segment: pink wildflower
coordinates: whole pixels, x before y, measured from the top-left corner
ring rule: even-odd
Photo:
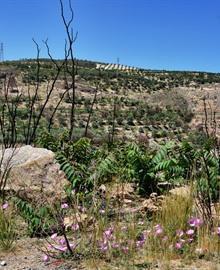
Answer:
[[[79,228],[79,224],[77,222],[75,225],[74,223],[71,227],[71,228],[73,231],[77,231]]]
[[[163,242],[166,242],[168,240],[168,236],[164,236],[162,239]]]
[[[161,228],[161,226],[162,225],[158,224],[153,227],[156,229]]]
[[[111,239],[112,238],[113,228],[108,228],[108,229],[104,231],[103,236],[107,239]]]
[[[3,211],[4,210],[7,209],[9,205],[8,202],[5,202],[2,206]]]
[[[176,234],[178,237],[182,237],[184,234],[183,230],[178,230],[177,229]]]
[[[199,228],[203,223],[202,219],[195,217],[193,217],[189,219],[188,224],[192,227],[194,227]]]
[[[59,243],[62,245],[66,244],[66,240],[65,239],[61,239],[60,238]]]
[[[136,242],[136,247],[138,248],[142,248],[145,242],[144,240],[140,240]]]
[[[71,249],[75,249],[77,245],[76,243],[69,243],[69,244],[71,248]]]
[[[119,248],[120,244],[119,246],[119,243],[114,242],[111,244],[112,248],[116,248],[114,249]]]
[[[158,224],[153,228],[157,229],[155,231],[155,235],[157,236],[162,234],[163,233],[163,229],[160,224]]]
[[[175,244],[175,248],[178,250],[180,250],[182,247],[182,243],[178,242]]]
[[[195,240],[193,238],[189,238],[188,241],[190,243],[191,243]]]
[[[54,246],[55,249],[60,251],[63,252],[67,251],[67,247],[62,245],[60,246]]]
[[[50,243],[47,247],[48,250],[52,250],[53,248],[53,247]]]
[[[186,234],[189,236],[193,235],[195,231],[192,229],[190,229],[186,231]]]
[[[129,250],[128,246],[124,246],[121,248],[123,252],[127,254]]]
[[[220,226],[218,227],[217,228],[217,235],[220,236]]]
[[[103,241],[100,245],[100,249],[102,252],[106,252],[108,249],[108,245],[104,242]]]
[[[64,209],[70,208],[69,207],[67,203],[63,203],[62,205],[61,203],[61,208]]]
[[[49,262],[50,259],[48,255],[44,255],[43,258],[44,263],[45,262]]]
[[[147,237],[147,233],[146,235],[145,231],[144,231],[139,235],[138,240],[141,241],[145,241]]]
[[[57,237],[57,233],[55,233],[51,235],[51,239],[55,240]]]

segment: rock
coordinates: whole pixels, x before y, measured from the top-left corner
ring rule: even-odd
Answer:
[[[205,250],[201,248],[196,248],[195,250],[195,254],[198,255],[199,258],[203,258],[205,256],[206,250]]]
[[[124,199],[123,202],[125,204],[131,205],[133,202],[133,200],[128,199]]]
[[[101,197],[104,197],[106,193],[106,187],[103,183],[99,188],[99,193]]]
[[[150,196],[150,198],[153,199],[157,198],[158,194],[154,192],[155,193],[151,193]]]
[[[170,190],[173,185],[173,184],[167,181],[165,182],[159,182],[157,185],[157,187],[161,190]]]
[[[143,201],[139,209],[140,212],[143,211],[150,213],[154,213],[158,211],[159,209],[158,205],[155,204],[154,200],[150,199],[147,199]]]
[[[45,200],[49,202],[54,202],[63,197],[64,193],[63,188],[68,182],[65,177],[63,172],[59,170],[59,165],[55,161],[55,155],[52,151],[42,148],[36,148],[28,145],[15,149],[9,148],[4,151],[0,151],[0,160],[3,155],[2,169],[4,170],[10,168],[10,172],[9,177],[6,184],[5,190],[11,190],[19,194],[23,198],[27,199],[41,202]]]
[[[133,200],[134,198],[134,187],[132,183],[123,183],[117,184],[119,183],[115,184],[110,188],[109,188],[108,192],[108,196],[111,198],[116,199],[116,198],[125,200],[123,199]]]
[[[166,196],[165,195],[161,195],[156,198],[158,202],[160,202],[161,203],[164,199],[165,201]]]
[[[119,211],[119,213],[124,214],[137,213],[144,212],[150,214],[152,214],[156,212],[160,209],[160,205],[156,203],[151,199],[147,199],[139,203],[139,206],[133,207],[124,207],[123,205],[123,209]]]
[[[6,266],[7,265],[6,261],[1,261],[0,265],[2,266]]]
[[[84,213],[75,213],[74,215],[70,216],[68,216],[64,217],[64,224],[66,228],[70,227],[74,224],[80,224],[78,225],[82,226],[91,222],[91,217],[88,217],[88,215]]]

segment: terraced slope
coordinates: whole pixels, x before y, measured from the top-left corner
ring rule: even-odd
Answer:
[[[216,111],[215,115],[217,128],[217,132],[220,134],[220,125],[217,123],[220,118],[219,104],[220,74],[193,72],[183,72],[153,71],[134,68],[121,65],[96,63],[89,61],[77,60],[76,91],[76,121],[75,125],[78,131],[82,133],[85,128],[91,106],[95,93],[96,86],[98,91],[93,113],[89,126],[90,132],[95,136],[108,137],[108,133],[111,132],[113,123],[114,122],[116,137],[126,139],[141,139],[148,138],[152,142],[164,140],[170,138],[178,140],[187,133],[199,128],[204,124],[204,96],[207,102],[208,123],[212,129],[213,121],[213,111]],[[37,63],[33,60],[6,62],[0,65],[0,71],[6,69],[13,70],[16,78],[18,88],[23,97],[22,101],[19,107],[20,119],[25,122],[26,114],[25,108],[28,95],[28,88],[32,94],[36,80],[36,73]],[[55,72],[53,64],[46,59],[41,60],[40,81],[40,86],[38,99],[39,107],[45,98],[48,83],[54,76]],[[61,73],[44,114],[44,121],[42,121],[42,126],[46,126],[47,122],[51,115],[52,108],[56,106],[57,102],[65,90],[67,81],[64,80],[64,74]],[[70,112],[70,96],[66,94],[58,109],[53,129],[68,128],[69,124],[68,120]]]

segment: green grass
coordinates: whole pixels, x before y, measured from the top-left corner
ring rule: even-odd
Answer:
[[[15,222],[14,215],[11,209],[4,209],[6,210],[0,209],[0,248],[3,250],[10,250],[14,247],[16,239],[16,226]]]

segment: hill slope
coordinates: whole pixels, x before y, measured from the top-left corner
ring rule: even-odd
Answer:
[[[213,111],[217,121],[220,116],[218,106],[220,101],[218,93],[220,89],[220,74],[200,72],[154,71],[134,68],[121,65],[98,63],[90,61],[80,60],[76,60],[76,119],[75,126],[79,132],[84,130],[87,123],[88,117],[93,101],[96,90],[97,88],[97,97],[94,103],[93,111],[89,125],[90,130],[94,136],[107,136],[112,129],[113,123],[115,131],[116,137],[121,138],[133,139],[143,135],[153,141],[160,141],[168,138],[179,139],[187,132],[201,127],[204,123],[204,97],[207,102],[208,124],[213,126]],[[56,74],[56,70],[52,62],[46,59],[41,59],[39,77],[37,77],[37,62],[34,60],[25,60],[0,63],[0,73],[8,76],[12,73],[15,79],[11,84],[11,88],[18,88],[23,97],[22,101],[19,106],[19,111],[21,118],[25,121],[25,111],[26,101],[28,97],[28,89],[32,95],[36,86],[36,81],[39,81],[39,91],[38,98],[40,107],[46,96],[46,90]],[[59,99],[65,91],[69,78],[65,79],[65,74],[61,72],[57,80],[52,94],[44,112],[44,121],[42,121],[42,127],[50,120],[51,114]],[[54,124],[54,128],[69,127],[68,119],[70,112],[71,96],[67,93],[58,108]],[[11,89],[11,95],[15,95],[16,89]],[[217,125],[217,133],[219,133],[219,126]]]

